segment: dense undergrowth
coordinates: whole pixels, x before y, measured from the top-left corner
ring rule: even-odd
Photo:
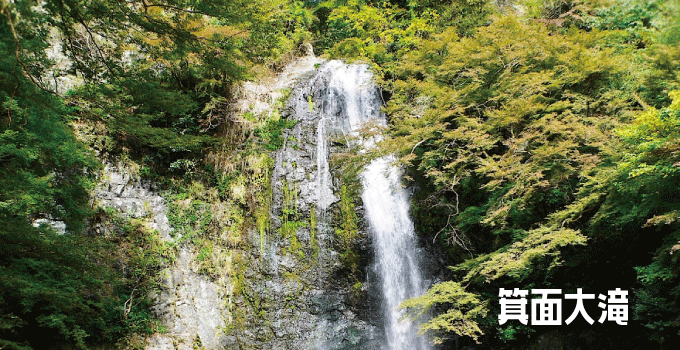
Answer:
[[[244,229],[251,226],[267,227],[269,173],[272,166],[266,151],[280,147],[280,133],[289,123],[273,116],[236,116],[230,106],[235,85],[283,65],[304,40],[309,40],[312,15],[301,3],[285,1],[159,1],[32,1],[0,2],[0,99],[2,103],[0,122],[0,236],[0,348],[30,349],[111,347],[132,348],[144,347],[144,335],[163,331],[149,310],[149,294],[159,285],[161,268],[172,261],[177,246],[190,242],[198,252],[199,270],[208,275],[233,272],[231,256],[220,250],[243,246]],[[130,163],[139,176],[155,180],[167,191],[172,223],[177,235],[174,245],[164,242],[140,223],[118,218],[116,213],[91,206],[90,194],[103,161]],[[48,225],[34,227],[31,223],[39,217],[65,221],[68,233],[59,235]],[[119,229],[100,237],[87,234],[91,223]],[[80,82],[63,97],[54,93],[64,81],[61,76]],[[66,64],[46,49],[55,45],[68,60]]]
[[[89,195],[103,160],[130,159],[142,177],[154,179],[164,188],[178,244],[192,243],[200,271],[216,280],[227,274],[238,288],[243,277],[237,250],[255,249],[244,240],[247,230],[256,229],[263,243],[269,233],[271,151],[282,147],[282,130],[293,124],[277,115],[236,115],[231,105],[239,82],[274,72],[294,57],[301,44],[308,43],[329,57],[370,62],[378,75],[391,127],[381,152],[398,152],[416,191],[413,213],[419,233],[447,248],[458,279],[437,285],[424,296],[406,303],[415,312],[433,316],[423,329],[443,341],[457,333],[492,348],[516,348],[549,331],[570,334],[592,332],[615,345],[642,338],[648,347],[670,348],[677,339],[680,312],[678,263],[680,210],[678,142],[680,111],[680,6],[677,1],[540,0],[496,1],[475,0],[219,1],[130,1],[126,5],[110,0],[0,1],[0,347],[16,349],[136,347],[138,336],[163,330],[150,314],[146,295],[157,285],[160,267],[173,259],[175,247],[135,222],[91,206]],[[618,287],[630,290],[631,325],[626,328],[578,326],[546,329],[498,325],[498,287],[560,288],[571,294],[578,288],[597,293]],[[348,248],[356,235],[352,183],[343,192],[337,238]],[[62,97],[54,93],[56,77],[67,73],[84,82]],[[99,221],[116,222],[121,231],[101,237],[87,234],[87,223]],[[69,234],[59,235],[49,227],[30,224],[39,217],[66,221]],[[71,64],[56,66],[47,49],[57,43]],[[297,217],[294,206],[284,219],[291,225],[315,225]],[[357,258],[350,248],[342,256],[349,269],[356,269]],[[295,241],[285,227],[279,234]],[[305,254],[292,243],[291,254]]]

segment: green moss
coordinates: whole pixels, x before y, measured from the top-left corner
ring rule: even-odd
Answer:
[[[281,237],[289,240],[289,244],[288,251],[291,254],[296,254],[300,259],[304,259],[304,253],[302,250],[302,246],[297,236],[297,230],[308,225],[308,222],[304,221],[286,221],[282,223],[280,230]]]
[[[300,216],[297,205],[298,199],[298,189],[297,184],[293,184],[292,187],[288,184],[286,180],[283,180],[282,185],[282,194],[283,198],[282,209],[282,221],[284,222],[292,220],[298,220]]]
[[[313,262],[315,263],[317,262],[320,249],[317,236],[318,232],[318,222],[315,210],[313,206],[310,210],[310,243],[312,252]]]
[[[274,151],[282,148],[285,140],[283,134],[285,129],[293,128],[297,123],[297,121],[282,119],[271,119],[266,122],[264,126],[255,129],[255,135],[261,139],[265,148],[270,151]]]
[[[197,260],[202,261],[206,260],[207,259],[212,255],[213,251],[212,247],[211,246],[207,246],[202,248],[201,249],[198,256],[197,255]]]
[[[284,278],[289,281],[296,281],[300,283],[302,283],[302,281],[299,275],[295,273],[291,272],[284,272]]]
[[[359,257],[358,253],[354,251],[354,245],[358,236],[358,219],[355,210],[355,206],[352,198],[349,194],[347,186],[342,186],[340,194],[340,226],[335,229],[336,235],[338,236],[342,251],[341,256],[344,266],[354,273],[356,273],[359,265]]]
[[[229,329],[234,330],[239,330],[244,328],[247,323],[247,319],[246,314],[244,309],[240,308],[235,308],[232,312],[232,322],[228,327]]]
[[[256,213],[256,223],[260,239],[260,252],[262,257],[265,253],[266,233],[267,229],[269,225],[269,214],[268,210],[264,211],[261,207]]]
[[[304,252],[297,236],[297,230],[308,225],[308,222],[301,220],[302,216],[298,209],[298,189],[297,184],[293,184],[292,186],[284,180],[282,184],[282,191],[283,201],[282,205],[281,226],[279,230],[281,237],[289,240],[288,253],[297,255],[301,260],[305,257]]]
[[[197,333],[194,340],[193,349],[194,350],[203,350],[206,348],[204,348],[201,340],[199,335]]]

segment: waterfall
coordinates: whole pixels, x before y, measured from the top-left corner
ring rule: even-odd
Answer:
[[[428,342],[417,335],[417,328],[408,321],[400,321],[403,312],[398,309],[399,304],[409,298],[423,294],[426,289],[420,269],[414,227],[409,215],[409,198],[401,183],[401,171],[391,163],[396,159],[392,156],[385,156],[371,162],[361,174],[363,189],[362,198],[365,209],[365,219],[369,227],[375,250],[375,267],[380,280],[382,295],[382,308],[386,344],[381,347],[386,350],[429,350]],[[328,155],[327,143],[328,133],[333,129],[358,136],[359,130],[371,125],[387,126],[386,119],[380,110],[382,100],[373,80],[373,76],[367,65],[348,65],[338,61],[331,61],[324,65],[319,75],[328,76],[327,89],[320,109],[322,114],[317,129],[317,163],[318,167],[317,190],[318,197],[317,206],[323,212],[335,199],[330,191],[330,176],[327,159]],[[373,138],[364,138],[361,145],[365,149],[371,147],[377,140]]]
[[[317,187],[317,205],[321,218],[325,219],[327,209],[336,199],[331,188],[331,178],[328,160],[328,142],[325,124],[331,120],[326,117],[321,117],[317,125],[317,172],[318,174],[316,183]]]
[[[411,349],[424,350],[430,348],[425,340],[417,337],[415,327],[406,321],[398,321],[403,314],[398,308],[399,304],[409,298],[423,294],[425,289],[418,260],[413,224],[409,216],[409,202],[407,194],[401,186],[400,171],[391,164],[394,160],[393,155],[374,160],[368,165],[362,174],[363,189],[362,198],[366,211],[366,217],[372,234],[375,247],[377,268],[381,278],[387,343],[386,349],[395,350]]]

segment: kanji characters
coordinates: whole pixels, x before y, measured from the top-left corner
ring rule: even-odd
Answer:
[[[602,301],[597,306],[604,309],[598,322],[602,323],[606,320],[615,322],[619,325],[627,325],[628,315],[628,298],[627,300],[628,291],[622,290],[619,287],[614,290],[609,290],[608,292],[609,300],[606,306]],[[597,297],[603,301],[607,301],[607,297],[601,294]]]
[[[514,288],[514,290],[507,290],[503,288],[500,288],[499,293],[501,309],[501,312],[499,316],[499,324],[501,325],[505,324],[509,320],[519,320],[522,324],[527,325],[528,321],[528,315],[526,312],[527,297],[528,291],[526,290],[519,290],[518,288]],[[519,299],[505,299],[509,297],[519,297]]]
[[[578,316],[579,312],[587,322],[592,325],[594,321],[587,313],[584,307],[583,300],[590,299],[596,299],[594,294],[582,294],[582,288],[578,288],[576,294],[565,294],[565,299],[575,299],[577,302],[576,307],[574,311],[571,315],[565,322],[567,325],[574,321],[574,319]]]
[[[553,296],[562,294],[562,289],[532,289],[530,294],[541,296],[531,299],[531,325],[562,325],[562,300]],[[500,326],[511,320],[517,320],[524,325],[528,324],[529,317],[526,310],[528,291],[515,288],[513,290],[500,288],[499,292],[501,311],[498,317]],[[628,317],[628,291],[618,288],[608,291],[609,300],[607,305],[607,297],[600,293],[597,298],[601,301],[597,304],[603,310],[598,322],[612,321],[620,325],[627,325]],[[568,326],[580,315],[591,325],[595,322],[588,314],[584,305],[584,300],[595,300],[595,294],[584,294],[582,288],[577,288],[576,294],[564,294],[565,299],[576,300],[576,307],[569,317],[564,321]]]
[[[532,325],[560,325],[562,320],[561,315],[561,299],[549,299],[548,294],[562,294],[562,289],[532,289],[532,294],[539,294],[543,297],[539,299],[531,299],[532,309]]]

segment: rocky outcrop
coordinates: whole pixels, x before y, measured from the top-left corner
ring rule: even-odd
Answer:
[[[40,218],[33,220],[32,225],[35,227],[39,227],[42,225],[46,225],[50,227],[59,234],[65,234],[67,231],[65,222],[60,220],[56,220],[50,216],[44,218]]]
[[[275,164],[271,182],[273,196],[271,212],[272,228],[263,249],[253,249],[245,259],[250,263],[244,272],[243,296],[235,298],[235,307],[246,311],[243,322],[237,324],[232,331],[233,341],[227,348],[247,349],[378,349],[381,335],[375,293],[371,293],[371,283],[352,284],[341,258],[331,218],[339,197],[331,193],[326,197],[328,209],[325,213],[319,208],[320,176],[317,154],[319,122],[328,108],[322,102],[329,94],[328,87],[332,72],[322,66],[317,70],[311,71],[299,78],[282,113],[283,117],[297,121],[296,127],[286,131],[284,147],[274,154]],[[370,258],[370,242],[362,231],[358,251],[366,263]],[[249,237],[254,247],[260,246],[260,235],[253,231]],[[338,182],[331,179],[329,186],[332,192],[339,193]],[[332,153],[346,151],[342,146],[331,146],[328,151]],[[330,123],[329,135],[339,132]]]
[[[166,333],[153,335],[148,341],[147,350],[192,350],[198,342],[207,349],[221,349],[226,339],[222,331],[225,325],[226,312],[222,296],[219,292],[217,285],[205,276],[198,273],[194,267],[193,261],[196,255],[185,245],[179,248],[176,261],[162,273],[164,288],[151,298],[154,302],[152,309],[167,329]],[[95,204],[109,210],[114,210],[121,216],[131,219],[142,220],[148,229],[158,231],[164,241],[174,241],[181,237],[173,237],[172,230],[166,213],[167,207],[163,198],[153,182],[139,180],[131,169],[121,165],[106,164],[102,175],[93,195]],[[106,234],[111,228],[104,224],[91,227],[95,234]]]
[[[271,176],[271,194],[270,227],[264,232],[254,227],[244,230],[248,244],[222,249],[229,252],[233,267],[224,275],[208,277],[198,272],[195,252],[190,242],[182,242],[169,223],[166,203],[153,183],[139,180],[126,167],[107,165],[94,195],[96,204],[116,210],[121,215],[143,221],[148,228],[158,231],[164,240],[178,242],[177,259],[163,274],[162,290],[152,296],[153,310],[168,331],[162,334],[155,334],[147,340],[146,350],[233,349],[318,349],[325,350],[348,349],[381,349],[385,343],[378,273],[372,264],[372,242],[365,223],[358,221],[359,232],[353,249],[360,259],[358,270],[351,271],[343,262],[344,248],[336,231],[340,223],[332,222],[339,214],[340,186],[337,174],[333,174],[326,162],[336,154],[347,151],[348,122],[345,110],[348,104],[343,92],[337,91],[338,77],[333,71],[342,65],[338,62],[327,63],[312,57],[306,57],[285,70],[278,78],[264,85],[244,84],[241,92],[244,98],[235,103],[237,109],[245,109],[252,113],[265,113],[282,94],[280,90],[290,88],[291,94],[281,112],[281,117],[298,122],[293,128],[284,131],[285,142],[282,148],[270,155],[275,161]],[[355,198],[358,219],[364,217],[360,198]],[[380,99],[376,87],[370,93],[362,98]],[[92,228],[100,234],[106,234],[107,227]]]
[[[194,350],[199,343],[205,349],[223,349],[228,341],[223,332],[226,313],[223,300],[216,284],[210,281],[206,276],[198,274],[192,267],[192,262],[196,256],[185,246],[180,250],[176,263],[166,271],[166,275],[163,280],[164,289],[153,297],[155,304],[152,309],[169,331],[165,334],[156,334],[148,340],[147,350]]]
[[[157,192],[156,186],[153,182],[140,180],[131,170],[122,165],[106,164],[99,183],[94,192],[95,205],[105,208],[113,208],[125,217],[137,219],[146,218],[146,225],[149,229],[158,231],[164,240],[173,240],[170,234],[172,230],[166,215],[167,208],[164,200]],[[102,234],[102,227],[95,227],[96,233]]]

